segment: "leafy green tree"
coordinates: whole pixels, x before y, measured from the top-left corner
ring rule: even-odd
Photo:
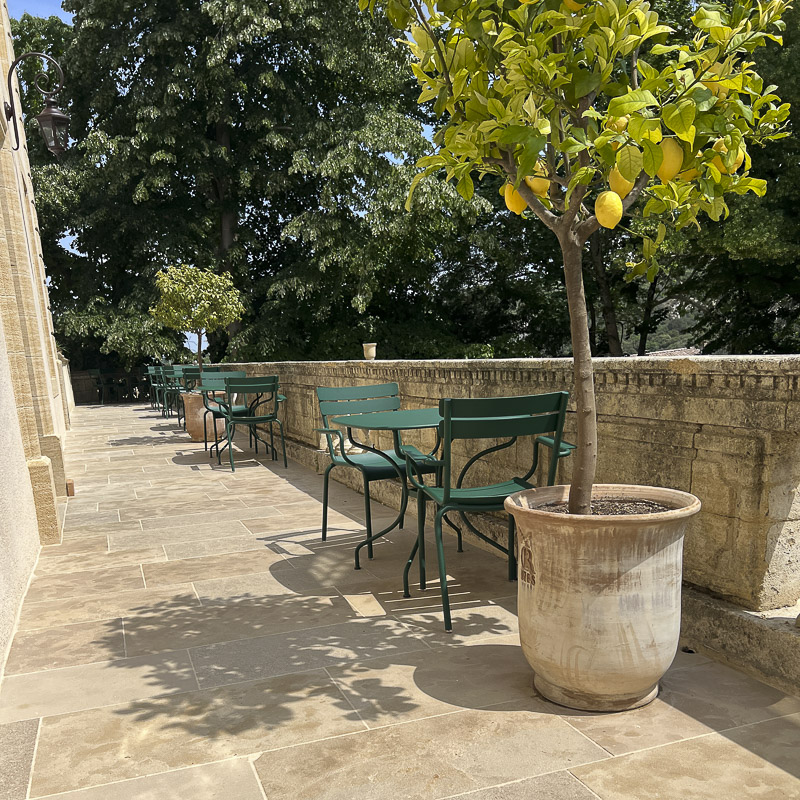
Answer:
[[[229,273],[218,274],[182,263],[162,270],[156,276],[156,283],[159,294],[158,302],[149,312],[160,323],[177,331],[191,331],[197,338],[197,363],[202,372],[203,336],[227,326],[241,318],[245,311],[240,292],[236,289]]]
[[[709,350],[736,353],[796,353],[800,348],[800,221],[796,210],[800,204],[800,143],[796,134],[800,127],[800,8],[794,7],[787,12],[783,48],[771,44],[754,54],[757,68],[767,83],[779,83],[782,97],[791,102],[790,126],[796,135],[768,143],[752,152],[753,170],[766,179],[768,190],[763,198],[748,196],[735,199],[731,204],[731,215],[722,225],[696,234],[683,248],[688,262],[700,265],[690,281],[688,289],[695,298],[693,309],[698,318],[694,334]]]
[[[561,352],[565,341],[565,316],[551,298],[564,292],[545,237],[505,211],[498,219],[496,185],[469,202],[434,175],[418,191],[415,212],[406,215],[402,203],[415,173],[411,165],[431,146],[422,127],[433,119],[430,103],[420,107],[407,68],[410,56],[388,23],[359,14],[351,0],[291,0],[246,5],[241,13],[259,16],[257,29],[225,17],[215,3],[197,0],[178,10],[173,0],[124,3],[75,3],[75,33],[64,60],[76,145],[63,161],[35,167],[37,202],[60,342],[74,359],[97,360],[106,352],[135,363],[154,351],[177,356],[180,337],[164,329],[157,333],[145,311],[155,302],[155,273],[188,253],[200,267],[230,270],[247,299],[248,313],[239,325],[210,336],[214,358],[336,358],[357,354],[364,338],[380,337],[383,353],[403,357],[462,356],[478,353],[529,355]],[[230,126],[230,148],[218,145],[218,120]],[[223,216],[236,232],[223,248]],[[226,185],[225,216],[219,196],[207,188]]]
[[[662,44],[671,31],[644,0],[600,0],[590,4],[504,0],[496,2],[453,0],[388,0],[380,3],[396,28],[410,29],[414,72],[422,89],[420,101],[434,100],[440,123],[434,137],[436,152],[419,160],[419,179],[444,169],[466,200],[474,195],[473,175],[500,174],[509,182],[504,192],[509,207],[523,214],[528,209],[557,237],[562,253],[569,309],[577,409],[578,444],[569,503],[571,513],[590,513],[597,454],[597,425],[591,353],[582,268],[583,245],[601,225],[613,230],[642,193],[648,198],[642,214],[663,219],[654,238],[644,238],[644,259],[632,267],[633,274],[657,274],[656,250],[666,234],[666,221],[680,228],[697,223],[701,211],[716,221],[726,213],[725,193],[765,192],[765,181],[750,177],[746,141],[761,143],[781,136],[788,109],[754,71],[750,54],[769,39],[778,39],[785,2],[775,0],[762,4],[747,0],[728,9],[721,5],[701,5],[691,19],[696,33],[689,42]],[[374,10],[378,0],[358,0],[361,10]],[[665,56],[660,67],[650,63],[655,56]]]

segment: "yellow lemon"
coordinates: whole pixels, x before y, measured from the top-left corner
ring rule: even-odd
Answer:
[[[504,196],[506,205],[509,210],[516,214],[521,215],[523,211],[528,207],[526,202],[512,184],[508,183],[505,186]]]
[[[526,184],[534,194],[540,197],[544,197],[547,195],[549,188],[549,180],[545,178],[526,176],[524,180]]]
[[[724,68],[722,63],[716,62],[712,65],[705,64],[700,67],[705,70],[701,82],[704,87],[708,89],[716,96],[722,99],[726,97],[729,91],[727,87],[720,85],[720,80],[723,76]]]
[[[606,121],[606,127],[618,133],[622,133],[627,127],[629,120],[629,116],[626,115],[618,118],[608,118]]]
[[[683,171],[678,174],[677,177],[680,180],[688,182],[693,180],[700,176],[700,170],[694,168],[690,168]]]
[[[610,189],[622,198],[626,197],[632,189],[635,183],[626,179],[625,179],[618,169],[616,165],[612,169],[609,178],[609,185]]]
[[[550,184],[544,163],[540,160],[535,167],[533,176],[525,176],[524,181],[533,193],[540,197],[545,197],[549,190]]]
[[[576,2],[575,0],[562,0],[563,4],[571,11],[576,13],[584,9],[584,4]]]
[[[659,144],[662,151],[663,157],[662,163],[657,172],[658,177],[665,183],[669,182],[680,172],[684,155],[683,149],[677,140],[673,138],[666,138]]]
[[[623,212],[622,198],[614,191],[609,190],[601,193],[598,197],[595,203],[595,214],[600,225],[606,228],[611,229],[615,228],[622,218]]]
[[[726,167],[721,156],[727,154],[728,150],[722,139],[718,139],[713,146],[713,150],[720,154],[713,159],[712,164],[723,174],[731,174],[737,171],[741,166],[745,158],[745,153],[744,149],[740,147],[736,157],[730,169]]]

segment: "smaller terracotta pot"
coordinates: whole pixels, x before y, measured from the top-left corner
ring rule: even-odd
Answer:
[[[206,411],[203,401],[203,396],[199,393],[189,393],[181,395],[184,404],[186,423],[186,430],[193,441],[202,442],[204,438],[203,420]],[[214,420],[210,414],[206,421],[208,441],[214,442]],[[225,430],[224,420],[218,418],[217,423],[218,436],[224,436]]]
[[[594,711],[621,711],[645,705],[657,696],[659,682],[677,652],[680,628],[683,536],[689,518],[700,511],[700,501],[691,494],[671,489],[629,485],[594,485],[593,498],[649,500],[666,506],[670,510],[653,514],[590,516],[554,513],[540,508],[544,504],[567,500],[570,486],[543,487],[518,493],[506,499],[505,508],[515,518],[519,541],[518,608],[520,636],[524,653],[535,673],[534,686],[544,697],[571,708]]]
[[[374,360],[376,357],[376,343],[364,343],[362,346],[365,360]]]

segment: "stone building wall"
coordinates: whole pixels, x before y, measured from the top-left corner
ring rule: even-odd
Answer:
[[[692,523],[686,537],[685,578],[690,584],[749,610],[765,610],[794,604],[800,600],[800,403],[800,357],[698,357],[670,359],[656,358],[597,359],[596,366],[600,438],[597,482],[661,485],[692,492],[703,501],[703,511]],[[571,362],[566,359],[511,360],[294,362],[224,365],[229,368],[245,368],[250,375],[278,374],[287,400],[283,411],[291,456],[318,468],[327,462],[314,429],[321,425],[315,394],[316,386],[398,382],[405,407],[434,406],[441,397],[493,396],[571,389]],[[528,443],[499,453],[492,469],[517,471],[531,457]],[[376,498],[396,506],[399,495],[396,485],[376,484]],[[334,470],[334,477],[358,488],[359,480],[352,470]],[[569,458],[560,465],[558,481],[570,481]],[[567,415],[566,438],[574,436],[574,414]],[[423,445],[433,444],[430,434],[407,440]],[[488,468],[475,473],[476,480],[490,480]]]
[[[61,537],[58,501],[67,494],[62,443],[69,425],[70,400],[68,367],[62,362],[55,345],[47,288],[21,113],[18,88],[14,82],[14,99],[21,141],[19,150],[13,151],[14,134],[4,114],[0,114],[0,411],[3,421],[0,431],[0,551],[0,670],[1,675],[15,620],[41,545],[57,543]],[[5,4],[0,11],[0,101],[8,101],[5,77],[14,57],[8,14]]]

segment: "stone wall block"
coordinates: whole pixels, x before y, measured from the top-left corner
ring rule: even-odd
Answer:
[[[41,545],[60,544],[61,540],[61,528],[58,516],[56,502],[56,493],[50,459],[44,456],[27,461],[37,517],[40,541]]]
[[[765,571],[764,553],[769,527],[768,521],[756,522],[744,521],[734,517],[721,516],[704,510],[701,517],[694,518],[688,526],[685,541],[684,566],[684,578],[689,582],[738,603],[746,608],[757,609],[761,598],[761,586]],[[742,564],[748,564],[750,572],[743,572]]]
[[[771,525],[767,533],[765,544],[764,562],[768,567],[763,581],[757,588],[756,609],[770,609],[795,603],[800,595],[800,520],[778,521]]]

